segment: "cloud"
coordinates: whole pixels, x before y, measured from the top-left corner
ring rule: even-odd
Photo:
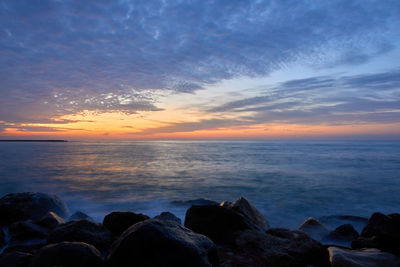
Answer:
[[[245,76],[262,76],[281,68],[287,64],[306,57],[310,59],[312,64],[322,67],[332,64],[360,64],[379,54],[385,53],[394,47],[393,41],[399,21],[400,5],[398,1],[385,1],[377,5],[375,1],[212,1],[69,1],[65,0],[53,1],[9,1],[0,2],[0,94],[0,119],[9,122],[40,120],[84,110],[135,112],[141,110],[158,110],[155,95],[158,89],[170,92],[191,93],[219,80]]]

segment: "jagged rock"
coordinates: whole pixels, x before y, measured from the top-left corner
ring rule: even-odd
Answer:
[[[49,244],[62,242],[66,241],[71,242],[82,242],[90,244],[94,246],[101,251],[104,251],[109,248],[113,240],[112,235],[108,229],[101,224],[90,221],[84,219],[82,220],[74,220],[70,222],[60,225],[53,230],[48,237],[47,242]]]
[[[147,216],[142,214],[138,214],[131,212],[112,212],[104,217],[103,224],[106,227],[113,233],[118,236],[120,235],[127,229],[131,226],[137,223],[145,220],[150,218]]]
[[[330,263],[332,267],[395,267],[400,267],[400,259],[396,256],[392,254],[375,249],[353,250],[343,249],[335,247],[329,247],[328,250]]]
[[[5,253],[1,255],[0,256],[0,266],[5,267],[28,267],[31,259],[32,258],[32,254],[21,252],[8,252],[10,253]]]
[[[184,201],[180,200],[172,201],[171,203],[175,205],[186,206],[190,206],[194,205],[198,206],[205,205],[219,205],[219,203],[215,201],[210,200],[202,198],[198,198],[200,199],[196,199]]]
[[[24,192],[26,193],[15,193],[4,196],[0,199],[0,225],[10,224],[17,221],[32,220],[38,220],[51,210],[62,217],[66,217],[68,213],[67,209],[63,201],[56,196],[42,193]]]
[[[317,220],[311,217],[310,217],[301,224],[298,229],[306,233],[311,237],[316,240],[319,241],[325,236],[329,234],[329,230],[322,224]]]
[[[340,226],[326,236],[322,239],[321,243],[326,244],[343,246],[347,247],[351,247],[351,242],[356,239],[357,239],[359,235],[358,233],[351,224],[345,224],[341,226]]]
[[[30,267],[51,267],[55,266],[72,267],[99,267],[103,266],[103,263],[100,252],[92,245],[80,242],[63,242],[61,243],[48,245],[40,249],[34,256],[31,261]]]
[[[205,236],[194,233],[188,229],[168,220],[161,220],[151,219],[136,224],[132,226],[121,235],[117,241],[113,244],[108,257],[108,263],[110,267],[131,266],[188,266],[195,267],[218,266],[218,258],[215,244]]]
[[[41,219],[36,222],[36,224],[47,228],[49,229],[53,229],[59,225],[65,223],[65,220],[63,219],[53,212],[48,212],[48,213],[41,218]]]
[[[68,219],[68,221],[77,220],[85,219],[90,221],[94,221],[93,218],[86,214],[80,211],[76,211],[75,213],[71,215]]]
[[[180,226],[181,224],[181,219],[180,219],[173,214],[169,212],[162,212],[161,214],[154,217],[154,219],[162,220],[166,220],[175,222],[179,224]]]

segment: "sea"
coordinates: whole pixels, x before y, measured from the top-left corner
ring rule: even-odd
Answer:
[[[352,215],[366,217],[378,211],[386,214],[400,212],[400,141],[188,141],[106,141],[46,142],[0,142],[0,195],[16,192],[32,191],[56,194],[66,202],[70,212],[81,211],[100,222],[110,211],[129,211],[154,216],[164,211],[170,211],[183,220],[191,200],[206,199],[221,202],[226,200],[233,201],[240,197],[245,197],[263,214],[273,227],[297,228],[306,218],[333,215]]]

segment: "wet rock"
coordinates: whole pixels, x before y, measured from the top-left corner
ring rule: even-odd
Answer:
[[[240,231],[254,229],[259,229],[254,225],[243,215],[229,208],[221,206],[211,205],[204,205],[202,206],[191,206],[186,212],[184,225],[195,232],[202,234],[212,239],[216,244],[228,244],[234,242],[235,234]]]
[[[55,266],[72,267],[99,267],[103,266],[103,262],[99,251],[92,245],[80,242],[63,242],[61,243],[48,245],[40,249],[33,257],[31,262],[30,267],[51,267]]]
[[[154,217],[154,219],[163,220],[163,221],[166,220],[174,222],[180,225],[181,225],[181,219],[180,219],[173,214],[169,212],[162,212],[161,214]]]
[[[357,239],[359,235],[358,233],[351,224],[345,224],[341,226],[340,226],[323,238],[321,242],[324,244],[336,245],[348,247],[351,247],[351,242],[356,239]]]
[[[5,196],[0,199],[0,225],[10,224],[17,221],[32,220],[38,220],[51,211],[55,212],[57,214],[61,217],[66,217],[68,213],[67,209],[63,201],[56,196],[42,193],[24,192],[26,193],[19,193],[9,194]]]
[[[137,223],[145,220],[150,218],[147,216],[142,214],[138,214],[131,212],[113,212],[107,215],[106,215],[103,221],[103,225],[108,228],[111,232],[118,236],[120,235],[127,229],[131,226]]]
[[[41,219],[36,222],[36,224],[49,229],[53,229],[59,225],[65,223],[65,220],[63,219],[53,212],[48,212],[48,213],[41,218]]]
[[[335,229],[341,225],[346,224],[351,224],[356,230],[356,231],[360,233],[365,226],[368,220],[368,218],[358,216],[348,215],[329,215],[327,216],[323,216],[318,218],[319,223],[320,222],[328,228],[331,229]]]
[[[196,206],[207,205],[219,205],[219,203],[215,201],[210,200],[202,198],[197,199],[184,201],[179,200],[170,202],[175,205],[185,206],[198,205]]]
[[[86,214],[80,211],[77,211],[68,218],[68,221],[77,220],[85,219],[90,221],[94,221],[93,218]]]
[[[328,248],[330,263],[332,267],[389,267],[387,266],[396,267],[400,267],[400,259],[396,256],[392,254],[375,249],[353,250],[343,249],[335,247],[330,247]]]
[[[31,259],[32,258],[32,254],[21,252],[8,252],[10,253],[5,253],[0,256],[0,266],[9,267],[28,267]]]
[[[298,229],[306,233],[311,237],[316,240],[319,241],[325,236],[329,234],[329,230],[322,224],[317,220],[311,217],[310,217],[301,224]]]
[[[74,220],[70,222],[60,225],[53,230],[48,237],[47,242],[49,244],[63,242],[65,241],[70,242],[82,242],[90,244],[94,246],[101,251],[108,249],[113,241],[112,235],[108,229],[101,224],[90,221],[84,219],[82,220]]]
[[[113,244],[108,257],[108,262],[110,267],[131,266],[190,266],[194,267],[211,266],[218,266],[218,258],[215,245],[211,240],[204,236],[195,233],[186,228],[179,225],[174,222],[151,219],[136,224],[132,226],[121,235],[117,241]]]

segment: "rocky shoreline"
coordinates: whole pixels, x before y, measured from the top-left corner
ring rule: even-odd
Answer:
[[[217,203],[210,201],[195,203],[187,210],[184,222],[169,212],[164,212],[154,218],[128,211],[116,211],[105,216],[102,223],[95,222],[86,214],[78,212],[70,216],[65,203],[55,195],[26,192],[5,195],[0,200],[0,267],[27,266],[32,267],[65,266],[77,267],[86,266],[120,267],[125,266],[225,266],[306,266],[324,267],[355,266],[400,266],[400,214],[385,215],[380,213],[374,213],[368,218],[352,216],[327,216],[318,220],[309,217],[296,229],[271,228],[268,222],[252,204],[244,198],[240,198],[234,202]],[[328,223],[332,220],[355,223],[346,223],[331,230]]]

